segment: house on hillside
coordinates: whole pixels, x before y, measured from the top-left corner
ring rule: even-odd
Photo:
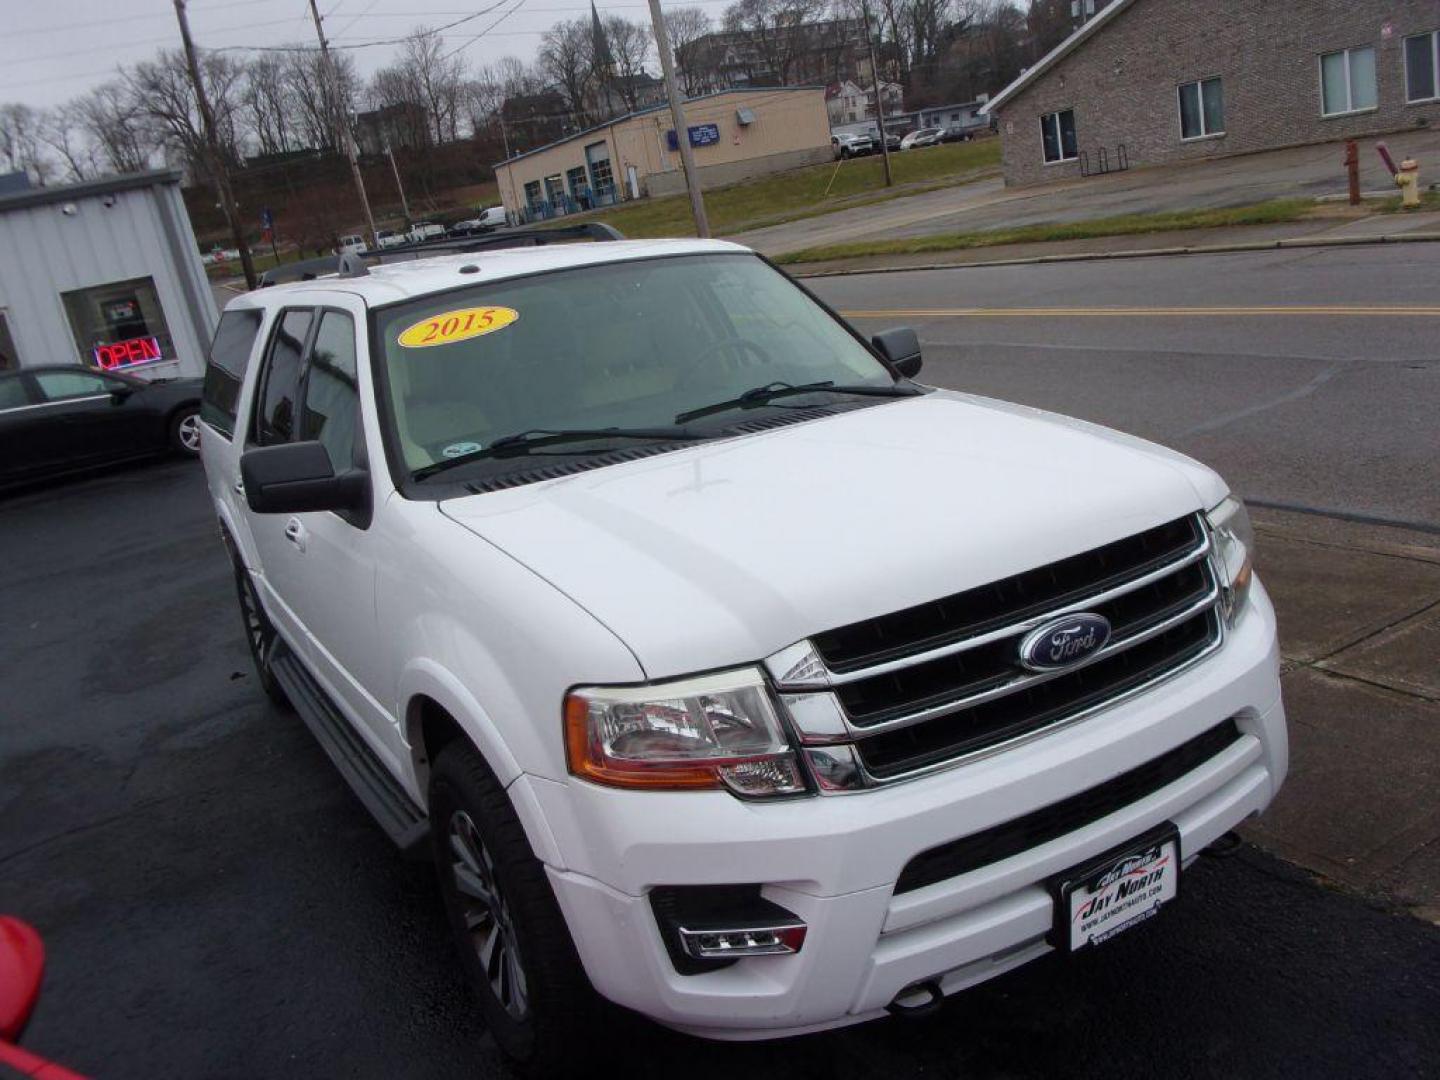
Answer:
[[[866,89],[849,79],[826,86],[826,104],[832,126],[855,123],[876,117],[874,88]],[[879,87],[886,117],[903,111],[903,87],[897,83],[884,82]]]
[[[772,27],[761,30],[726,30],[704,35],[677,51],[676,61],[682,83],[689,93],[710,92],[730,88],[837,84],[849,80],[869,84],[871,76],[863,19],[845,18]]]
[[[428,114],[425,108],[417,103],[407,102],[384,106],[380,108],[356,114],[354,132],[361,154],[372,156],[383,154],[388,149],[418,149],[429,145],[431,141]]]
[[[1177,0],[1114,0],[990,101],[986,112],[998,118],[1005,183],[1019,185],[1125,167],[1193,160],[1398,131],[1440,123],[1440,4],[1435,0],[1290,0],[1286,3],[1222,0],[1199,4]]]

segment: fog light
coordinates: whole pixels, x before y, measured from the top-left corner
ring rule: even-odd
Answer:
[[[686,954],[696,959],[728,959],[748,956],[789,954],[798,952],[803,944],[807,929],[804,923],[796,922],[775,926],[727,929],[690,929],[683,926],[679,928],[680,941]]]

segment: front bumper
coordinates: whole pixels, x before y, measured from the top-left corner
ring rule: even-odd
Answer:
[[[525,775],[517,781],[549,826],[559,858],[548,870],[586,971],[600,994],[666,1025],[707,1037],[737,1039],[778,1037],[871,1019],[913,982],[935,979],[946,994],[984,980],[1046,952],[1053,905],[1044,880],[1170,820],[1179,828],[1185,863],[1236,824],[1266,808],[1285,777],[1288,758],[1273,609],[1258,580],[1242,616],[1214,656],[1136,697],[1022,747],[915,781],[847,797],[752,803],[721,793],[626,792],[578,782],[560,784]],[[1161,755],[1226,719],[1234,717],[1242,737],[1214,758],[1162,789],[1079,829],[999,862],[899,895],[893,887],[907,861],[922,851],[1033,812]],[[747,958],[721,970],[682,977],[671,966],[646,894],[655,885],[765,883],[764,895],[801,917],[810,929],[798,955]]]

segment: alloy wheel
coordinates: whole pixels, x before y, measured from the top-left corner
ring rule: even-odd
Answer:
[[[176,430],[178,437],[183,447],[191,453],[199,453],[201,437],[198,414],[191,413],[180,420]]]
[[[461,809],[451,815],[448,833],[451,863],[451,877],[456,890],[461,922],[490,988],[496,999],[511,1017],[522,1020],[528,1012],[528,991],[517,943],[513,920],[495,874],[494,862],[470,815]]]

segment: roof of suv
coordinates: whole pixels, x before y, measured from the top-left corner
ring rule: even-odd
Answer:
[[[525,275],[628,260],[693,253],[747,252],[747,248],[724,241],[684,239],[587,242],[512,248],[457,254],[434,255],[371,265],[367,276],[344,278],[328,276],[274,286],[239,296],[228,306],[266,306],[285,302],[290,295],[299,292],[335,291],[359,296],[373,307],[455,289]],[[461,266],[479,266],[479,273],[460,274]]]

